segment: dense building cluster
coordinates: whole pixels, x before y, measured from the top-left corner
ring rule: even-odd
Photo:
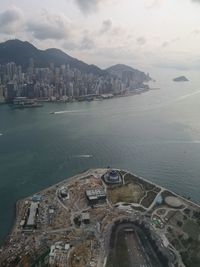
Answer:
[[[82,72],[78,69],[72,68],[68,65],[55,66],[52,62],[47,68],[39,68],[34,66],[34,61],[31,57],[29,61],[29,66],[25,69],[13,62],[8,63],[4,65],[0,65],[0,101],[5,100],[10,103],[15,97],[20,97],[35,98],[43,100],[64,100],[81,98],[81,97],[89,95],[98,95],[111,93],[114,94],[122,94],[128,90],[138,88],[138,82],[140,85],[142,81],[138,81],[133,78],[130,73],[121,79],[117,76],[113,76],[107,73],[102,71],[102,75],[98,75],[90,73]]]

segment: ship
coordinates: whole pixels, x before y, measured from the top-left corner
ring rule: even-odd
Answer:
[[[41,107],[43,106],[42,104],[37,102],[37,100],[33,99],[29,99],[25,97],[16,97],[13,101],[12,108],[16,109],[31,108]]]

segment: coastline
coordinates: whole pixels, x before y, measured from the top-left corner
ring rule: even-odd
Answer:
[[[185,210],[191,209],[200,215],[200,205],[193,202],[157,184],[126,170],[105,168],[98,168],[88,170],[62,180],[16,202],[16,215],[14,224],[0,251],[4,266],[8,266],[14,258],[10,256],[9,251],[12,250],[14,255],[19,256],[24,254],[32,258],[34,251],[41,251],[40,241],[46,238],[46,248],[52,246],[56,240],[64,240],[58,242],[69,242],[66,244],[73,244],[71,250],[64,256],[71,259],[72,252],[80,253],[79,248],[83,241],[81,237],[85,232],[95,234],[89,237],[95,248],[86,246],[87,238],[86,239],[84,257],[92,257],[94,261],[94,266],[103,267],[107,260],[110,249],[109,244],[114,225],[121,222],[122,224],[128,222],[143,225],[152,233],[152,237],[155,241],[155,246],[159,247],[164,257],[167,257],[170,262],[178,262],[184,266],[180,252],[171,243],[165,235],[165,231],[168,227],[175,226],[170,220],[166,219],[172,211],[174,216],[179,213],[184,214]],[[38,223],[40,227],[26,227],[27,221],[22,226],[22,222],[26,213],[30,215],[28,211],[32,205],[37,205],[39,212],[35,214],[36,224]],[[95,188],[99,188],[100,185],[105,195],[105,201],[93,204],[87,198],[87,191]],[[113,171],[118,174],[118,180],[117,185],[107,179],[105,175]],[[90,219],[80,228],[75,219],[83,215]],[[45,222],[39,224],[39,218],[47,215],[47,210],[51,219]],[[68,198],[62,197],[60,192],[67,187],[68,194]],[[115,198],[115,192],[122,195],[119,200]],[[55,222],[52,224],[54,213],[60,215],[55,217]],[[167,213],[166,218],[163,218],[163,209]],[[195,215],[195,220],[198,220],[198,215]],[[35,196],[38,196],[38,200],[34,200]],[[33,261],[38,261],[37,256]],[[187,218],[189,223],[192,220]],[[126,191],[121,192],[121,188]],[[134,191],[130,195],[130,190]]]
[[[133,96],[142,94],[148,92],[152,90],[158,90],[161,88],[138,88],[126,93],[119,95],[109,94],[99,95],[95,95],[92,99],[90,98],[87,99],[87,96],[81,96],[81,100],[78,98],[74,98],[66,100],[64,99],[50,100],[52,99],[37,99],[36,97],[35,101],[42,104],[47,103],[66,103],[83,102],[103,101],[106,100],[118,98],[125,97]],[[11,104],[5,101],[4,102],[0,102],[0,105],[9,105]],[[23,107],[26,108],[32,108],[30,107]]]
[[[6,243],[7,239],[13,235],[14,230],[15,230],[18,217],[20,208],[20,204],[26,200],[34,195],[40,195],[41,193],[45,193],[45,192],[59,187],[63,185],[64,184],[69,184],[69,183],[91,174],[91,172],[94,172],[100,170],[104,170],[105,171],[106,169],[99,168],[97,169],[89,169],[82,172],[73,176],[66,178],[61,181],[57,183],[44,188],[37,192],[34,192],[33,194],[26,197],[18,200],[15,204],[15,215],[14,217],[12,226],[10,231],[6,238],[0,242],[0,249]],[[124,169],[119,169],[115,168],[115,170],[122,172],[125,172],[130,174],[134,177],[138,179],[154,186],[163,190],[163,191],[167,191],[173,195],[191,204],[200,208],[200,203],[195,203],[192,199],[188,199],[185,197],[168,189],[149,180],[136,174]]]

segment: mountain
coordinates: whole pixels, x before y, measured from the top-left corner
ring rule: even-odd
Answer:
[[[178,82],[183,82],[190,81],[184,76],[179,76],[181,77],[174,78],[173,81]]]
[[[84,73],[91,73],[98,76],[102,76],[107,75],[116,76],[126,83],[130,88],[130,80],[131,82],[131,87],[136,88],[142,86],[142,83],[151,80],[151,78],[143,72],[122,64],[118,64],[111,67],[105,70],[103,70],[96,66],[87,64],[77,59],[72,57],[60,50],[55,48],[45,49],[47,50],[41,50],[37,48],[29,42],[15,39],[16,40],[9,40],[0,44],[0,64],[6,64],[10,62],[14,62],[18,65],[21,65],[24,70],[29,66],[30,59],[32,58],[34,62],[34,67],[49,67],[50,63],[54,63],[55,66],[59,66],[63,64],[69,64],[71,68],[75,68],[79,70]]]
[[[9,40],[0,44],[0,64],[5,64],[10,62],[14,62],[18,65],[21,65],[24,69],[28,67],[30,58],[34,60],[35,67],[48,67],[50,63],[54,63],[56,67],[64,64],[69,64],[73,68],[75,68],[83,72],[88,73],[92,73],[96,75],[103,75],[106,73],[95,65],[89,65],[79,60],[68,55],[62,51],[58,49],[53,48],[45,50],[40,50],[28,42],[24,42],[19,40]]]
[[[130,79],[135,80],[139,82],[147,82],[151,80],[151,79],[148,74],[146,74],[143,72],[126,65],[121,64],[117,64],[117,65],[112,66],[106,69],[106,71],[112,75],[119,77],[123,81],[129,77]]]

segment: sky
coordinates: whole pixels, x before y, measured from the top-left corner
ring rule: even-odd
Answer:
[[[103,68],[119,63],[127,64],[133,67],[148,71],[165,70],[172,70],[181,72],[192,71],[196,72],[200,70],[200,0],[56,0],[36,0],[32,1],[22,0],[0,0],[0,42],[10,39],[19,39],[30,42],[42,50],[51,47],[60,48],[68,54],[72,56],[80,59],[90,64],[95,64]]]

